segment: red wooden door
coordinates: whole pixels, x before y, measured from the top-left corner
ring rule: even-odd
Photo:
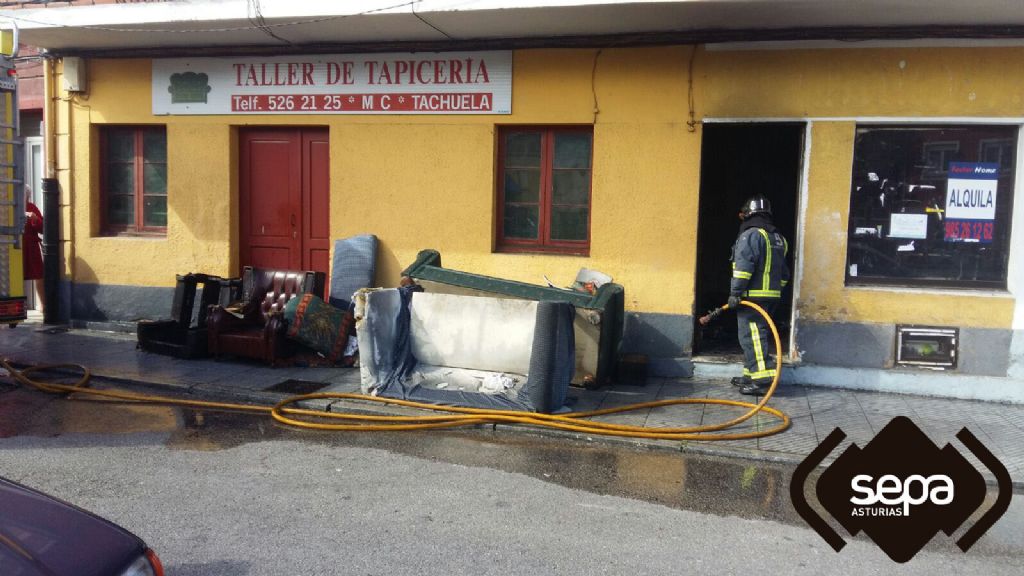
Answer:
[[[329,147],[327,130],[302,130],[303,163],[302,180],[302,228],[300,233],[303,269],[328,272],[330,267],[329,201],[330,193],[329,170]]]
[[[240,136],[240,265],[283,269],[329,271],[329,157],[328,132],[324,129],[276,129],[263,128],[241,131]]]

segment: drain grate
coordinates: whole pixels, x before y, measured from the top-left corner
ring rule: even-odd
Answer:
[[[288,379],[265,389],[266,391],[300,395],[312,393],[330,385],[326,382],[318,382],[293,379]]]

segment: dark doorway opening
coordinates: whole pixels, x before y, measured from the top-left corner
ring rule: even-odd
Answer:
[[[794,270],[794,252],[797,245],[797,216],[805,125],[801,124],[779,123],[712,124],[703,126],[701,178],[699,202],[698,243],[693,354],[704,356],[737,356],[742,353],[737,340],[737,328],[734,314],[728,314],[707,326],[702,326],[695,320],[707,311],[724,304],[728,298],[731,274],[731,248],[739,228],[738,211],[743,201],[755,193],[764,193],[772,203],[774,223],[789,241],[790,250],[788,258],[790,270]],[[775,319],[783,346],[783,353],[787,354],[792,312],[792,287],[785,290]]]

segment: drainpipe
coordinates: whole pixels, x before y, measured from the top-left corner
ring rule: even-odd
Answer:
[[[44,78],[44,156],[46,160],[46,176],[42,181],[42,190],[44,210],[46,217],[44,221],[42,246],[43,260],[44,324],[57,324],[61,318],[59,306],[60,284],[60,240],[59,225],[61,218],[59,200],[59,184],[56,167],[56,140],[55,79],[56,73],[55,60],[47,57]]]
[[[55,87],[56,77],[56,61],[54,57],[46,54],[44,73],[44,103],[43,112],[44,134],[44,156],[46,160],[46,178],[56,178],[56,132],[55,128],[56,118],[56,91]]]
[[[43,320],[44,324],[57,324],[60,318],[59,301],[60,264],[59,217],[59,185],[56,178],[43,178],[42,183],[44,210],[47,215],[43,223],[42,253],[43,257],[43,280],[44,302]]]

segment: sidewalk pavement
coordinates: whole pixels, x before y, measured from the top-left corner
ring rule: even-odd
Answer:
[[[965,425],[1007,467],[1017,489],[1024,487],[1024,405],[1018,405],[840,389],[821,386],[780,385],[769,404],[791,416],[792,426],[781,434],[755,439],[728,441],[672,441],[597,437],[546,430],[542,433],[689,452],[797,463],[801,461],[837,426],[848,436],[826,461],[836,458],[853,441],[863,448],[890,419],[898,415],[908,416],[940,447],[949,442],[992,482],[994,478],[954,436]],[[56,328],[30,322],[14,329],[0,329],[0,355],[18,366],[71,363],[85,365],[100,382],[124,388],[147,388],[147,392],[192,396],[196,399],[271,404],[296,393],[267,390],[289,380],[327,385],[316,392],[359,392],[359,369],[348,368],[271,367],[243,360],[183,360],[137,349],[135,334]],[[572,410],[581,411],[668,398],[715,398],[755,400],[741,395],[728,381],[648,378],[645,383],[619,384],[595,390],[571,388],[569,394]],[[717,423],[740,415],[739,409],[707,404],[663,407],[597,417],[598,420],[657,428]],[[366,412],[407,412],[411,409],[383,407],[350,401],[310,402],[307,406],[327,408],[331,403]],[[776,418],[761,414],[728,431],[748,431],[776,425]],[[500,428],[523,430],[523,427],[496,425]]]

